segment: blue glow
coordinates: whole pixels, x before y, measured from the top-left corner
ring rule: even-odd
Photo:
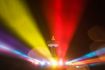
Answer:
[[[91,64],[87,64],[92,67],[95,66],[103,64],[104,63],[95,63]]]
[[[19,51],[15,50],[11,48],[7,45],[5,44],[1,44],[0,42],[0,48],[3,50],[5,50],[17,55],[21,56],[25,58],[29,57],[25,54]],[[9,47],[6,47],[7,46]]]
[[[20,56],[27,58],[29,57],[25,54],[21,52],[15,50],[11,50],[12,52],[18,55],[22,55]]]
[[[47,63],[43,61],[39,64],[41,64],[41,66],[45,66],[46,64]]]
[[[90,58],[104,54],[105,54],[105,48],[100,48],[102,49],[99,49],[93,52],[91,52],[79,58],[66,62],[66,64],[70,64],[70,63],[79,61]]]
[[[100,50],[96,51],[96,53],[98,56],[101,55],[105,54],[105,48],[101,48]]]
[[[0,50],[6,51],[16,55],[24,58],[28,60],[33,60],[37,62],[42,62],[38,60],[30,57],[23,53],[19,51],[14,49],[7,45],[1,42],[0,43]]]

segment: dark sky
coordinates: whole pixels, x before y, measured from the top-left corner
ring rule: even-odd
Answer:
[[[69,50],[68,48],[67,58],[76,58],[81,56],[91,51],[90,46],[94,41],[89,38],[88,33],[89,29],[95,26],[99,26],[99,27],[103,28],[104,32],[105,30],[105,4],[104,0],[86,0],[86,5],[82,18],[80,22],[80,24],[75,34],[71,45],[70,46]],[[42,13],[41,5],[42,1],[40,0],[26,0],[26,4],[27,3],[30,10],[33,15],[34,18],[37,19],[38,24],[37,24],[39,27],[41,32],[46,40],[46,41],[50,39],[51,36],[49,30],[48,31],[47,21],[45,19],[43,14]],[[23,60],[18,59],[7,56],[0,55],[0,70],[38,70],[38,66],[37,68],[31,64]],[[105,65],[104,64],[102,65],[91,67],[90,66],[90,70],[103,70],[105,69]],[[2,24],[4,23],[0,23],[0,28],[1,28],[8,32],[7,28],[3,25]]]

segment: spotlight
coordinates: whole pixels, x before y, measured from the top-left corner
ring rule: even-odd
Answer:
[[[27,59],[32,63],[36,65],[39,65],[40,63],[40,62],[32,58]]]
[[[40,62],[41,67],[42,66],[45,66],[47,64],[45,63],[47,62],[44,61]]]
[[[80,68],[80,66],[76,66],[76,68]]]
[[[47,65],[50,66],[52,64],[49,62],[47,62]]]
[[[63,66],[64,64],[62,59],[60,60],[59,60],[58,64],[59,62],[59,66]]]
[[[72,62],[65,62],[65,65],[72,65]]]
[[[51,66],[53,67],[57,67],[58,66],[58,62],[56,60],[52,60],[54,61],[51,61]]]

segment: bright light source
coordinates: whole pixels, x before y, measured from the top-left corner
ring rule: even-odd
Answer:
[[[50,66],[52,64],[49,62],[47,62],[47,65]]]
[[[53,67],[54,66],[57,66],[57,62],[53,61],[55,62],[52,62]]]
[[[76,66],[76,68],[80,68],[80,66]]]
[[[58,64],[59,63],[55,60],[53,60],[52,62],[51,60],[51,65],[52,67],[56,67]]]
[[[29,61],[36,65],[39,65],[39,62],[32,59],[29,59]]]
[[[72,62],[65,62],[65,65],[72,65]]]
[[[40,66],[45,66],[47,64],[45,63],[47,62],[43,61],[39,63],[42,65]]]
[[[62,58],[59,62],[59,66],[63,66],[63,61]]]

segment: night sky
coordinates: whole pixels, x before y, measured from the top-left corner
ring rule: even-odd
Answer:
[[[66,58],[71,59],[73,59],[79,57],[92,51],[91,46],[94,42],[89,36],[88,33],[90,29],[96,26],[97,27],[99,27],[103,29],[103,30],[105,34],[105,4],[104,0],[85,0],[85,8],[79,23],[80,23],[76,31],[71,44],[68,46],[70,46],[67,52]],[[33,18],[35,18],[38,23],[37,24],[42,34],[46,41],[46,42],[50,40],[51,36],[49,28],[47,24],[48,23],[46,19],[44,17],[42,6],[44,0],[26,0],[25,2],[26,2],[29,8],[29,9],[33,16]],[[18,58],[2,55],[4,54],[0,54],[0,70],[43,70],[39,67],[36,67],[30,63],[24,60]],[[9,29],[3,24],[6,22],[1,19],[0,24],[0,31],[2,30],[6,32],[6,33],[11,35],[12,36],[13,36],[19,40],[17,41],[19,41],[25,45],[30,46],[17,36],[13,31],[14,30]],[[105,68],[105,64],[100,64],[102,65],[92,66],[94,67],[90,66],[89,65],[90,70],[104,70]],[[48,0],[45,0],[46,1]]]

